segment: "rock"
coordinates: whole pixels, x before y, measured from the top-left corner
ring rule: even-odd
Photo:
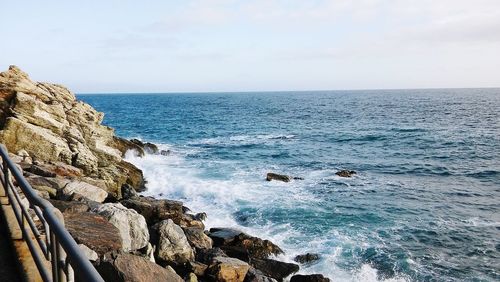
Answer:
[[[263,273],[256,269],[252,267],[250,267],[245,278],[244,282],[277,282],[275,279],[265,276]]]
[[[65,186],[62,190],[63,197],[68,197],[75,193],[79,194],[91,200],[102,203],[108,195],[108,193],[102,189],[82,181],[72,181]]]
[[[206,271],[208,267],[207,265],[199,262],[193,261],[189,261],[187,267],[188,271],[190,271],[196,275],[200,277],[204,276]]]
[[[94,251],[83,244],[79,244],[80,249],[85,256],[91,261],[97,261],[99,258],[98,254]]]
[[[330,279],[323,276],[324,275],[318,274],[313,274],[311,275],[295,275],[291,277],[290,282],[330,282]]]
[[[108,252],[122,249],[122,240],[119,234],[119,230],[102,216],[88,212],[82,212],[78,213],[63,213],[66,228],[78,244],[83,244],[85,245],[94,251],[100,256]]]
[[[160,153],[160,155],[165,156],[169,156],[171,154],[171,150],[161,150]]]
[[[184,216],[182,202],[163,199],[158,200],[150,197],[135,197],[121,201],[122,204],[127,207],[135,210],[139,213],[144,216],[149,225],[152,225],[160,221],[167,219],[172,219],[174,223],[179,224]]]
[[[119,232],[122,239],[124,252],[144,248],[149,243],[149,232],[144,217],[136,212],[135,210],[129,209],[118,203],[106,203],[94,209],[94,212],[105,217],[109,222],[119,229]]]
[[[213,240],[215,247],[220,247],[224,250],[228,250],[237,256],[241,255],[245,256],[243,252],[237,248],[241,248],[245,250],[250,258],[267,258],[271,255],[276,255],[283,254],[283,250],[269,240],[263,240],[257,237],[253,237],[238,230],[225,228],[211,228],[209,235]],[[236,247],[232,248],[228,249],[228,247]],[[241,259],[244,257],[238,257]]]
[[[143,157],[145,153],[143,148],[135,143],[125,139],[118,137],[114,137],[115,146],[122,154],[122,156],[126,156],[124,155],[129,151],[133,151],[135,156]]]
[[[50,195],[48,191],[45,191],[35,190],[36,194],[40,197],[44,199],[48,200],[50,199]]]
[[[32,159],[26,150],[22,149],[17,152],[17,155],[21,157],[22,158],[22,162],[29,164],[33,163],[32,162]]]
[[[318,261],[320,258],[318,254],[311,253],[307,253],[302,255],[298,255],[294,258],[294,262],[295,261],[302,264],[309,264]]]
[[[31,186],[37,191],[43,193],[48,193],[46,194],[50,197],[48,198],[55,198],[57,195],[57,190],[51,187],[38,185],[36,186]]]
[[[107,254],[102,261],[97,267],[97,269],[105,281],[124,282],[160,281],[184,282],[184,280],[171,269],[164,268],[154,263],[153,263],[142,257],[128,254]]]
[[[199,262],[209,265],[215,257],[222,257],[227,256],[220,248],[216,247],[215,248],[209,249],[201,249],[197,250],[196,255],[196,261]]]
[[[193,248],[200,249],[211,249],[213,244],[212,239],[205,234],[203,229],[194,227],[190,227],[186,228],[183,228],[184,232],[189,243]]]
[[[291,179],[291,177],[286,175],[284,175],[273,173],[267,173],[266,180],[268,181],[275,180],[285,182],[289,182]]]
[[[265,275],[269,277],[273,278],[279,281],[281,281],[286,277],[298,271],[299,271],[299,266],[295,264],[283,262],[271,259],[252,259],[251,263],[253,267],[259,270]]]
[[[54,163],[45,163],[38,165],[38,168],[42,170],[55,176],[68,177],[73,178],[82,176],[83,174],[82,170],[76,167],[60,162],[56,162]],[[39,173],[32,172],[32,173],[37,174]],[[46,175],[41,175],[44,176],[48,176]]]
[[[215,257],[207,270],[208,275],[212,276],[216,281],[229,282],[243,282],[248,271],[250,267],[247,263],[234,258],[224,257]]]
[[[356,174],[357,174],[356,171],[350,170],[341,170],[335,173],[337,176],[344,177],[351,177]]]
[[[185,279],[185,282],[198,282],[197,275],[196,277],[195,273],[189,273]]]
[[[194,253],[181,227],[177,225],[170,219],[155,224],[152,228],[154,231],[153,243],[157,246],[155,254],[157,259],[167,263],[175,265],[179,264],[183,264],[194,260]]]
[[[144,151],[148,153],[149,154],[157,154],[159,153],[159,149],[158,148],[155,144],[147,142],[143,143],[143,142],[137,139],[132,139],[129,141],[144,149]]]
[[[134,188],[128,184],[123,184],[121,188],[121,191],[122,199],[128,199],[138,197],[138,194]]]
[[[75,201],[68,201],[54,200],[52,199],[48,201],[52,204],[52,205],[63,213],[81,213],[86,212],[89,210],[89,206],[84,203]]]

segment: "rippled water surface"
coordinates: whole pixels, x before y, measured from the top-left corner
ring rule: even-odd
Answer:
[[[465,89],[461,90],[417,90],[251,93],[104,95],[77,95],[105,114],[105,123],[115,128],[119,135],[157,143],[173,152],[171,156],[149,156],[139,159],[129,155],[128,159],[143,169],[148,182],[148,194],[181,200],[194,211],[206,211],[208,216],[207,226],[237,226],[252,234],[271,239],[284,248],[287,254],[281,259],[292,260],[295,255],[310,252],[320,253],[320,262],[300,268],[303,273],[324,273],[335,281],[405,280],[416,281],[500,281],[500,89]],[[264,178],[268,170],[306,178],[289,183],[266,182]],[[359,173],[353,178],[340,178],[334,174],[338,169],[352,169]]]

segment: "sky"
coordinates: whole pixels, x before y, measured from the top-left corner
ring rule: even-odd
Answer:
[[[500,0],[389,0],[284,1],[262,0],[254,1],[194,0],[172,1],[103,0],[69,1],[16,1],[0,0],[0,70],[6,70],[12,63],[27,71],[34,80],[61,83],[77,93],[142,92],[203,92],[368,89],[500,87]]]

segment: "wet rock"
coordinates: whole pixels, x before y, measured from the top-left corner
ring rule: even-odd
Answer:
[[[102,203],[108,195],[108,193],[102,189],[88,183],[80,181],[72,181],[65,186],[61,191],[63,198],[67,198],[74,193],[81,195],[91,200]]]
[[[271,259],[252,259],[251,263],[253,267],[259,270],[265,275],[269,277],[273,278],[279,281],[281,281],[286,277],[290,275],[299,271],[299,266],[295,264],[283,262]]]
[[[286,175],[279,174],[273,173],[269,172],[271,173],[267,173],[266,180],[269,181],[275,180],[285,182],[289,182],[291,179],[291,177]]]
[[[341,170],[335,173],[337,176],[344,177],[351,177],[356,174],[357,174],[356,171],[350,170]]]
[[[219,247],[223,249],[227,249],[229,247],[236,247],[231,249],[231,251],[238,251],[238,247],[243,249],[247,251],[250,258],[267,258],[271,255],[276,255],[283,254],[283,251],[275,244],[268,240],[263,240],[257,237],[254,237],[235,229],[225,228],[211,228],[208,235],[212,238],[214,242],[214,246]],[[243,254],[242,252],[238,252],[239,254]]]
[[[95,212],[103,216],[112,224],[119,229],[123,244],[123,251],[129,251],[144,248],[148,243],[150,238],[148,229],[144,217],[136,212],[135,210],[129,209],[118,203],[106,203],[93,210]]]
[[[171,155],[171,150],[161,150],[160,153],[160,155],[164,156],[168,156]]]
[[[94,251],[100,256],[108,252],[122,249],[122,240],[119,234],[119,230],[102,216],[88,212],[82,212],[78,213],[63,213],[66,228],[78,244],[83,244],[85,245]]]
[[[159,153],[159,149],[158,148],[155,144],[147,142],[143,142],[137,139],[131,139],[130,141],[135,144],[144,149],[144,151],[148,153],[149,154],[157,154]]]
[[[207,268],[207,273],[217,281],[228,282],[243,282],[250,266],[246,263],[240,260],[234,258],[224,257],[215,257],[212,261],[208,269]]]
[[[142,257],[128,254],[106,254],[102,262],[97,267],[97,269],[105,281],[128,282],[157,281],[182,282],[185,281],[170,268],[164,268],[154,263],[153,263]]]
[[[252,267],[250,267],[245,278],[244,282],[277,282],[275,279],[265,276],[263,273],[256,269]]]
[[[155,252],[156,258],[168,264],[174,265],[183,264],[194,260],[194,253],[181,227],[177,225],[170,219],[155,224],[152,228],[154,233],[153,242],[157,247]]]
[[[307,253],[302,255],[298,255],[294,258],[294,262],[295,261],[302,264],[310,264],[315,262],[319,260],[320,258],[321,257],[317,254],[311,253]]]
[[[290,282],[330,282],[330,279],[323,276],[324,275],[318,274],[313,274],[311,275],[295,275],[291,277]]]
[[[186,228],[183,228],[184,232],[189,243],[193,248],[200,249],[211,249],[213,244],[212,239],[205,234],[203,229],[194,227],[190,227]]]
[[[143,157],[145,153],[144,152],[143,148],[137,144],[129,140],[115,136],[114,138],[115,146],[122,154],[122,156],[126,156],[124,155],[129,151],[133,151],[135,156]]]

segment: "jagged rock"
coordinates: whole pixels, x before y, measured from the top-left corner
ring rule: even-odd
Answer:
[[[154,231],[153,243],[157,246],[156,253],[155,252],[156,258],[168,264],[174,264],[172,265],[182,264],[194,260],[194,253],[181,227],[177,225],[170,219],[155,224],[152,228]]]
[[[344,177],[351,177],[356,174],[357,174],[356,171],[350,170],[343,170],[339,171],[335,173],[337,176]]]
[[[247,263],[237,259],[228,257],[215,257],[212,261],[207,271],[208,275],[212,276],[216,281],[231,282],[243,282],[248,271],[250,267]]]
[[[114,137],[115,146],[122,154],[122,156],[126,156],[124,155],[129,151],[133,151],[135,155],[141,157],[145,155],[144,150],[142,147],[135,143],[131,141],[118,137]]]
[[[144,217],[136,212],[135,210],[129,209],[118,203],[107,203],[100,206],[93,210],[95,212],[103,216],[112,224],[119,229],[123,244],[123,251],[129,251],[144,248],[149,243],[149,232]]]
[[[286,175],[284,175],[273,173],[267,173],[266,180],[268,181],[275,180],[285,182],[289,182],[291,179],[291,177]]]
[[[273,278],[279,281],[281,281],[286,277],[290,275],[299,271],[299,266],[295,264],[283,262],[271,259],[252,259],[251,262],[252,266],[261,271],[265,275],[269,277]]]
[[[170,200],[162,199],[156,199],[149,197],[135,197],[121,201],[122,204],[127,207],[135,210],[139,213],[144,216],[149,225],[152,225],[160,221],[167,219],[172,219],[174,223],[179,224],[184,215],[183,209],[182,202]]]
[[[121,193],[122,199],[128,199],[138,197],[138,194],[134,188],[128,184],[123,184],[121,188]]]
[[[275,244],[268,240],[263,240],[257,237],[253,237],[238,230],[227,228],[211,228],[209,235],[213,240],[215,247],[220,247],[224,250],[228,250],[237,256],[245,254],[240,250],[242,249],[249,253],[248,254],[249,258],[267,258],[271,255],[278,255],[284,252]],[[232,247],[234,248],[227,248]]]
[[[170,268],[164,268],[142,257],[129,254],[106,254],[102,262],[97,267],[97,269],[105,281],[128,282],[157,281],[181,282],[185,281]]]
[[[189,243],[193,248],[200,249],[211,249],[213,244],[212,239],[205,234],[203,229],[194,227],[190,227],[186,228],[183,228],[184,232]]]
[[[66,198],[70,196],[74,193],[79,194],[91,200],[102,203],[108,195],[108,193],[102,189],[88,183],[80,181],[72,181],[65,186],[61,191],[62,197],[66,197]]]
[[[122,249],[122,240],[119,234],[119,230],[102,216],[88,212],[81,212],[79,213],[63,213],[64,217],[65,226],[77,243],[85,245],[96,252],[100,256],[108,252]]]
[[[132,139],[129,141],[144,149],[144,151],[148,153],[149,154],[157,154],[159,153],[159,149],[158,148],[155,144],[147,142],[143,142],[137,139]]]
[[[52,205],[63,213],[81,213],[86,212],[90,209],[88,205],[82,202],[72,201],[65,201],[50,199],[49,201]]]
[[[274,279],[266,276],[263,273],[256,269],[252,267],[250,267],[245,278],[244,282],[276,282],[278,281]]]
[[[291,277],[290,282],[330,282],[330,279],[323,276],[324,275],[318,274],[312,274],[310,275],[295,275]]]
[[[78,245],[83,254],[91,261],[97,261],[99,258],[98,254],[94,251],[85,245],[84,244],[80,244]]]
[[[314,262],[320,259],[319,255],[317,254],[311,253],[307,253],[302,255],[298,255],[294,258],[294,262],[295,261],[302,264],[309,264]]]

